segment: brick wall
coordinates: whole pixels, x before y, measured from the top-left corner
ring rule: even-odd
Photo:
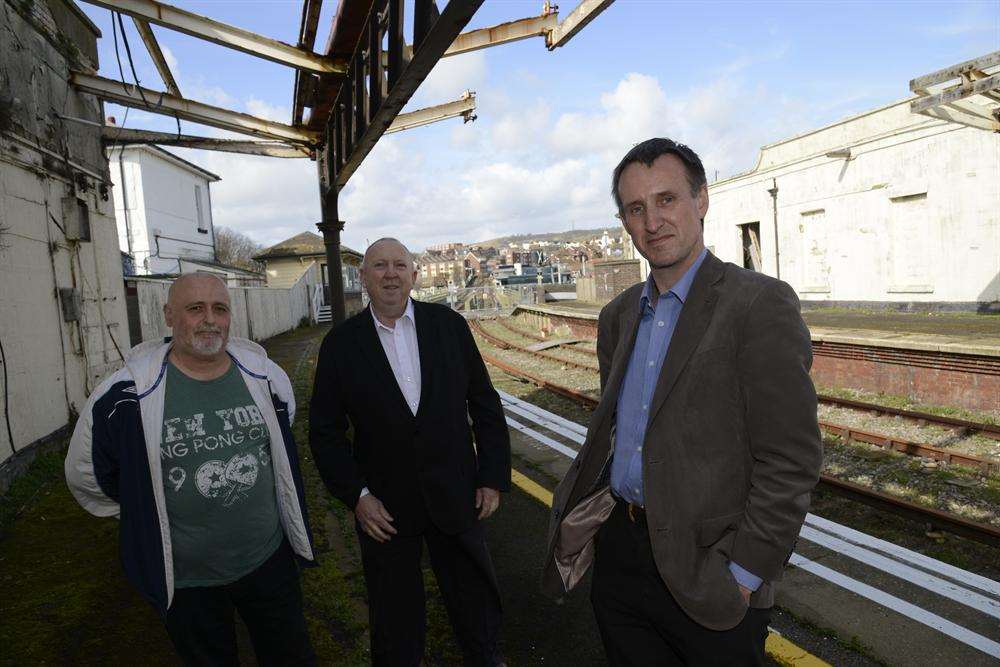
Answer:
[[[592,265],[593,269],[595,301],[599,303],[606,303],[632,285],[641,282],[640,265],[639,260],[596,260]]]

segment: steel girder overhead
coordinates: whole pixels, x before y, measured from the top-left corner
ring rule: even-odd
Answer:
[[[919,96],[910,103],[912,112],[986,130],[1000,132],[1000,50],[992,53],[910,80],[910,90]]]
[[[83,0],[131,17],[167,89],[161,92],[101,77],[90,71],[74,71],[71,84],[102,99],[251,136],[258,140],[232,140],[177,134],[107,126],[103,129],[106,144],[151,143],[286,158],[309,157],[318,161],[323,222],[318,223],[326,242],[334,322],[344,318],[339,246],[338,193],[383,134],[410,129],[452,117],[474,120],[475,94],[469,91],[459,100],[406,113],[400,112],[440,58],[538,36],[543,37],[549,50],[561,47],[614,0],[584,0],[561,22],[554,6],[545,1],[541,15],[462,33],[484,0],[449,0],[440,11],[435,0],[413,0],[411,43],[407,43],[404,28],[405,0],[340,0],[325,50],[320,55],[314,51],[322,0],[303,0],[299,39],[295,46],[153,0]],[[184,98],[158,43],[150,23],[294,68],[295,72],[291,124],[280,123]],[[305,108],[311,109],[307,120],[303,120]]]

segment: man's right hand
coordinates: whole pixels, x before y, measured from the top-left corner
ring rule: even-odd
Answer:
[[[380,500],[370,493],[360,498],[355,508],[355,514],[364,532],[376,541],[380,543],[388,541],[397,531],[391,524],[393,519]]]

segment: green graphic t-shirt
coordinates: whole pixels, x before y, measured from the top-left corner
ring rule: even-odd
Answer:
[[[267,427],[235,363],[223,376],[208,382],[190,378],[170,363],[167,369],[161,450],[164,489],[170,526],[176,587],[216,586],[232,582],[254,570],[276,551],[283,538],[276,502],[276,492],[271,460],[271,445]]]

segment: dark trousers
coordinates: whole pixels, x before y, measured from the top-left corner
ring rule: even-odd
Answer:
[[[457,535],[445,535],[429,523],[423,535],[409,536],[395,535],[388,542],[378,543],[357,526],[368,596],[372,663],[377,666],[406,667],[419,665],[423,657],[426,626],[424,586],[421,564],[423,542],[427,543],[431,564],[453,629],[462,651],[464,665],[493,666],[500,662],[497,644],[501,622],[501,607],[496,579],[481,523],[477,522],[471,529]]]
[[[764,646],[771,609],[749,609],[745,617],[735,628],[725,631],[716,631],[705,628],[687,616],[668,591],[657,570],[644,516],[640,514],[635,521],[629,518],[625,503],[619,502],[598,534],[591,594],[592,603],[609,663],[615,666],[686,665],[765,665]]]
[[[289,544],[285,540],[275,553],[253,572],[228,585],[176,589],[165,619],[167,631],[184,663],[188,665],[238,665],[234,609],[238,612],[248,628],[258,663],[262,665],[315,665],[316,658],[310,643],[304,620],[299,570]]]

